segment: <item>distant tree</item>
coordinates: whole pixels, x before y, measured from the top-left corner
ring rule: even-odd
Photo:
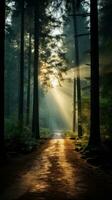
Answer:
[[[76,13],[77,5],[75,0],[72,0],[73,13],[74,29],[75,45],[75,60],[76,66],[75,66],[77,69],[76,86],[74,85],[76,87],[77,91],[77,99],[78,103],[77,101],[78,107],[78,136],[81,137],[82,135],[82,119],[80,118],[82,118],[81,114],[82,116],[81,111],[82,113],[81,108],[81,87],[80,74],[80,70],[79,66],[80,68],[79,57],[79,46],[78,39],[77,34],[78,36],[77,24]],[[74,89],[74,93],[76,93],[75,87]],[[76,101],[76,99],[73,100]],[[74,81],[75,83],[75,80]]]
[[[30,94],[31,86],[31,54],[32,56],[31,51],[31,41],[32,35],[30,30],[29,37],[29,45],[28,60],[28,76],[27,91],[27,103],[26,107],[27,105],[26,112],[27,112],[26,115],[26,125],[30,125],[29,124],[30,118],[29,120],[30,114],[30,96],[31,92]]]
[[[21,8],[20,1],[15,1],[15,3],[11,1],[6,1],[6,8],[5,13],[6,11],[5,35],[5,79],[5,102],[5,118],[9,120],[12,120],[13,117],[13,123],[17,123],[18,117],[18,110],[19,96],[18,92],[20,89],[20,46],[21,36],[20,38],[21,26],[21,16],[20,11],[21,13]]]
[[[0,13],[0,36],[1,40],[0,45],[0,53],[1,51],[0,56],[0,88],[1,94],[0,109],[1,120],[0,121],[0,160],[4,158],[5,153],[4,140],[4,112],[3,114],[4,110],[3,108],[4,106],[4,83],[3,85],[4,81],[4,55],[3,57],[4,53],[4,47],[5,31],[5,1],[3,1],[5,0],[1,1],[0,6],[0,11],[3,11],[1,12]]]
[[[76,77],[74,77],[73,86],[73,90],[74,88],[73,93],[73,132],[77,131],[76,130]]]
[[[20,78],[19,93],[19,108],[18,115],[19,125],[21,132],[23,129],[23,125],[24,121],[23,123],[24,118],[23,116],[24,110],[24,106],[23,108],[24,104],[24,0],[21,0],[20,4],[21,8],[20,7],[21,11],[21,37],[20,52]]]
[[[39,24],[40,8],[39,10],[40,3],[36,1],[35,0],[34,9],[34,80],[33,97],[33,110],[32,127],[32,132],[34,137],[38,139],[40,138],[39,131],[39,98],[38,94],[39,96],[38,89],[39,85],[38,78],[39,62],[39,47],[40,31],[40,22]]]
[[[100,44],[104,45],[105,43],[109,45],[111,42],[112,26],[111,27],[112,14],[111,16],[112,10],[112,2],[111,0],[105,1],[107,0],[101,0],[99,4],[99,15],[100,13],[99,18],[99,32],[101,39],[102,43]]]

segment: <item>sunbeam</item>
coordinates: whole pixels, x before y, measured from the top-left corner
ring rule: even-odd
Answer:
[[[58,79],[52,75],[50,75],[50,81],[51,87],[45,95],[44,97],[45,103],[44,105],[42,103],[42,106],[45,106],[46,104],[48,114],[47,118],[48,122],[48,128],[53,131],[56,130],[72,130],[73,128],[73,89],[74,91],[73,84],[73,80],[74,76],[77,77],[77,68],[69,70],[68,70],[66,74],[64,76],[64,80],[65,81],[61,82],[61,87],[60,87]],[[90,69],[88,66],[82,65],[80,66],[81,84],[82,90],[87,84],[87,80],[86,83],[82,81],[84,80],[84,79],[90,76]],[[77,108],[77,102],[76,105],[75,109],[76,115],[76,133],[77,131],[77,124],[78,116],[77,118],[78,113]],[[76,94],[76,103],[77,101],[77,92]]]
[[[72,90],[73,89],[69,90],[70,95],[68,95],[68,94],[64,92],[64,86],[62,87],[60,89],[60,87],[52,89],[50,91],[51,98],[54,99],[54,100],[56,104],[55,106],[57,106],[59,110],[59,113],[62,117],[66,123],[69,130],[70,129],[71,131],[72,127],[72,118],[73,114],[72,105]]]

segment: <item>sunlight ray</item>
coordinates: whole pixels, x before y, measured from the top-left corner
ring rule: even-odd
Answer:
[[[73,113],[72,112],[71,97],[69,97],[68,95],[64,94],[64,92],[58,90],[60,89],[55,88],[52,90],[51,90],[50,94],[52,95],[55,100],[57,104],[60,109],[60,112],[63,117],[65,120],[70,130],[72,127],[72,117]]]

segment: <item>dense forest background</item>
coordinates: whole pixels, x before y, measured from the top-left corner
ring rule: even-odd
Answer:
[[[93,5],[91,1],[53,0],[32,1],[26,0],[5,0],[5,26],[4,69],[4,138],[6,142],[6,148],[29,150],[33,148],[36,144],[36,139],[50,137],[53,135],[53,131],[60,130],[67,136],[74,137],[81,137],[83,142],[95,144],[104,139],[112,140],[112,92],[111,88],[112,80],[112,61],[111,57],[112,47],[112,29],[111,22],[112,4],[111,0],[100,0]]]

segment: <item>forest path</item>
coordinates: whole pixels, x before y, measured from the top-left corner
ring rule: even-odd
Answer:
[[[71,199],[78,200],[94,200],[107,199],[107,195],[111,195],[110,200],[112,196],[112,182],[109,182],[107,177],[98,172],[95,168],[87,164],[85,160],[81,159],[79,154],[74,150],[74,141],[69,139],[65,139],[61,138],[61,134],[56,133],[54,138],[48,141],[47,144],[43,145],[43,148],[40,154],[37,152],[33,153],[33,162],[30,153],[27,160],[23,162],[23,170],[18,171],[15,181],[11,182],[0,197],[0,200],[73,200]],[[10,170],[10,174],[14,174]],[[60,139],[57,137],[60,136]],[[30,165],[27,164],[30,162]],[[7,178],[8,181],[8,177]]]

